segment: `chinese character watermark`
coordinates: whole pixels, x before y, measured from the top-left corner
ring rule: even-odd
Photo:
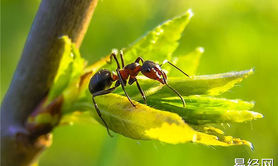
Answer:
[[[249,158],[247,162],[248,163],[245,163],[245,159],[243,158],[235,158],[235,162],[234,166],[274,166],[274,162],[272,158],[265,158],[261,159],[261,163],[260,164],[259,159],[251,159]]]
[[[244,162],[244,158],[235,158],[235,165],[233,166],[245,166]]]
[[[259,166],[260,164],[259,163],[259,159],[251,159],[249,158],[247,162],[247,166]]]
[[[273,166],[273,159],[268,159],[270,158],[266,159],[262,159],[261,161],[261,165],[264,166]]]

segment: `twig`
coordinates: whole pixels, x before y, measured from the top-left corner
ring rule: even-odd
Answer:
[[[35,160],[38,155],[45,147],[49,139],[48,135],[43,135],[34,141],[24,128],[24,123],[27,117],[31,114],[34,109],[46,95],[53,81],[61,58],[58,53],[61,45],[59,43],[57,39],[63,35],[68,35],[79,48],[87,29],[97,2],[97,0],[42,0],[28,37],[20,60],[7,93],[3,101],[1,108],[1,165],[4,166],[30,165]]]

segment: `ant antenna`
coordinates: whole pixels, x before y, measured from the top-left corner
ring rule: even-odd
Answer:
[[[164,60],[162,64],[159,66],[161,66],[166,63],[170,64],[172,66],[181,72],[188,77],[191,77],[179,68],[167,60]]]
[[[183,98],[179,93],[178,91],[177,91],[168,84],[166,80],[164,75],[162,74],[163,79],[166,86],[170,88],[168,89],[170,89],[179,96],[182,101],[183,105],[184,108],[185,106],[185,102]]]
[[[174,92],[179,96],[182,101],[183,105],[184,108],[185,106],[185,102],[182,96],[173,88],[167,83],[165,83],[166,85],[167,86]]]
[[[124,62],[123,56],[123,52],[124,51],[120,50],[120,56],[122,64],[122,68],[124,68],[125,67]]]
[[[117,50],[114,49],[113,51],[112,49],[112,53],[110,55],[110,60],[106,63],[111,64],[112,62],[113,57],[114,58],[116,62],[117,66],[117,68],[121,69],[120,68],[120,65],[118,60],[116,56],[117,54]]]

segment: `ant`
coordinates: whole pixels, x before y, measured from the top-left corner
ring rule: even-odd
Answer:
[[[124,52],[120,51],[120,56],[122,65],[121,69],[120,64],[116,56],[117,52],[113,50],[110,56],[110,61],[107,63],[111,63],[113,58],[116,62],[117,66],[116,73],[110,71],[106,69],[103,69],[94,74],[90,80],[89,86],[89,90],[92,95],[92,99],[93,103],[98,115],[103,122],[107,130],[107,133],[112,137],[109,131],[108,125],[104,120],[96,103],[95,98],[97,96],[108,94],[115,90],[115,89],[121,85],[122,88],[131,105],[135,107],[135,104],[132,102],[125,89],[126,84],[128,79],[128,84],[131,85],[135,82],[146,104],[146,97],[136,78],[140,71],[144,76],[145,76],[151,79],[156,80],[163,84],[167,86],[175,93],[179,96],[185,108],[185,102],[182,96],[173,88],[167,83],[167,77],[165,73],[161,68],[163,64],[167,63],[174,67],[188,77],[188,75],[176,66],[167,60],[166,60],[160,65],[152,61],[145,61],[140,57],[137,58],[134,63],[129,64],[125,66],[124,64],[123,53]],[[111,86],[114,81],[116,81],[115,85],[111,89]],[[142,65],[139,64],[141,60]]]

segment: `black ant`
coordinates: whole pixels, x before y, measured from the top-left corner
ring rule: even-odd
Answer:
[[[167,81],[167,77],[165,73],[161,68],[163,64],[167,63],[171,65],[180,71],[188,77],[188,75],[176,66],[167,60],[166,60],[160,65],[152,61],[145,61],[140,57],[137,58],[134,63],[129,64],[125,66],[123,58],[123,53],[124,52],[120,51],[120,56],[122,64],[122,69],[116,56],[116,52],[113,51],[110,57],[110,63],[112,62],[112,58],[114,58],[117,64],[116,73],[110,71],[106,69],[103,69],[94,74],[90,81],[89,86],[89,90],[92,95],[92,99],[96,110],[99,116],[103,122],[107,130],[108,134],[112,137],[112,135],[110,134],[108,126],[104,120],[96,103],[94,98],[97,96],[104,95],[110,93],[115,90],[120,84],[126,96],[131,104],[135,107],[135,104],[132,102],[125,89],[126,84],[128,79],[128,84],[131,85],[135,82],[146,104],[146,97],[136,78],[139,73],[140,72],[147,77],[151,79],[156,80],[163,84],[167,86],[175,93],[179,96],[182,101],[184,108],[185,106],[185,102],[183,98],[175,89],[168,85]],[[115,86],[110,88],[114,81],[116,81]],[[138,64],[141,60],[142,65]]]

